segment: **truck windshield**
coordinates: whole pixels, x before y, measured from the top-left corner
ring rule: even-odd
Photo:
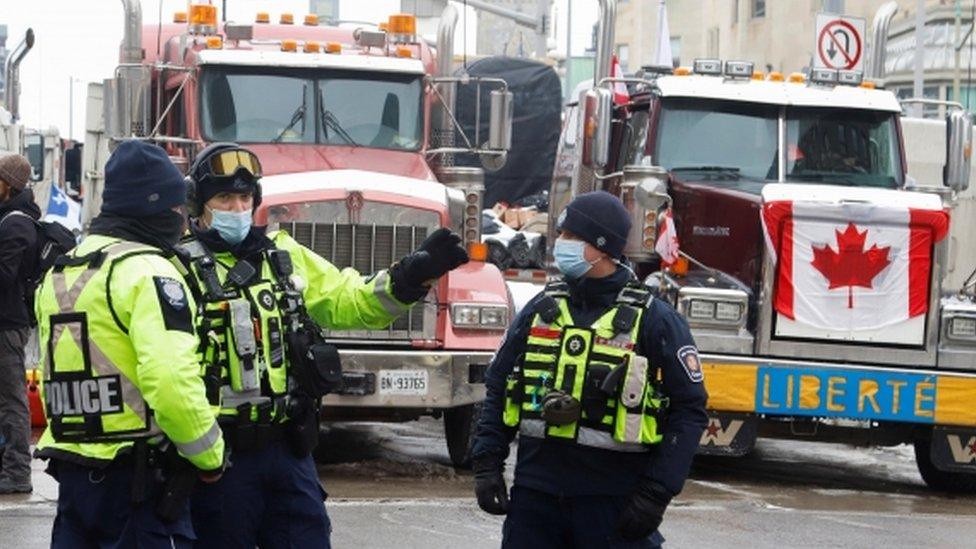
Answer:
[[[201,79],[202,131],[208,141],[232,141],[242,143],[304,143],[333,144],[417,151],[422,145],[422,75],[324,69],[280,69],[209,66],[204,69]]]
[[[777,131],[778,107],[753,103],[681,98],[664,98],[656,142],[655,162],[669,170],[705,168],[711,171],[726,170],[751,179],[777,179]]]
[[[850,185],[895,188],[901,184],[901,162],[894,118],[896,114],[887,112],[830,108],[787,108],[787,180],[792,181],[803,181]]]

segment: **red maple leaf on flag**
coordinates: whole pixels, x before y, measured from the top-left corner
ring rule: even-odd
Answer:
[[[829,289],[848,287],[848,308],[853,308],[853,287],[872,288],[872,280],[891,262],[888,258],[890,247],[880,248],[875,244],[868,250],[864,251],[867,231],[859,232],[853,223],[849,223],[843,233],[835,230],[838,248],[836,252],[828,244],[820,248],[812,246],[814,258],[811,264],[829,281]]]

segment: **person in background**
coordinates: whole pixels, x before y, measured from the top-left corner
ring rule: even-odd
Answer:
[[[37,232],[36,222],[40,216],[40,208],[35,204],[32,189],[26,188],[31,172],[31,166],[25,157],[15,154],[0,156],[0,435],[5,441],[0,470],[0,494],[30,493],[32,489],[30,461],[30,416],[25,385],[25,349],[33,319],[30,296],[34,289],[30,281],[38,267]]]

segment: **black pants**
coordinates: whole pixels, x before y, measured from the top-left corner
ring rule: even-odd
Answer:
[[[330,545],[331,524],[324,505],[325,493],[320,484],[312,456],[296,459],[285,440],[277,440],[260,449],[232,453],[233,464],[215,484],[198,484],[193,496],[192,513],[194,525],[199,538],[198,546],[207,549],[232,548],[290,548],[328,549]]]
[[[158,486],[151,489],[147,500],[139,505],[131,503],[133,472],[133,466],[112,466],[102,470],[83,467],[55,459],[51,465],[51,473],[59,481],[58,505],[52,533],[51,549],[96,548],[100,549],[147,548],[191,548],[195,538],[191,523],[188,501],[181,516],[174,523],[164,524],[155,514],[156,496],[160,490]]]
[[[561,497],[516,485],[511,491],[509,511],[504,522],[502,547],[506,549],[557,549],[572,548],[655,549],[662,546],[664,539],[657,530],[646,539],[633,542],[623,541],[615,534],[615,525],[620,513],[629,500],[628,496],[589,496]]]

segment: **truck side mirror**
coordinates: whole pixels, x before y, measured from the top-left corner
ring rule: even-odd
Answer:
[[[512,128],[514,113],[514,106],[513,95],[510,91],[497,89],[490,92],[490,106],[489,149],[508,151],[511,147]]]
[[[45,176],[44,156],[44,139],[42,135],[38,134],[27,134],[24,140],[25,148],[24,146],[25,155],[31,166],[30,180],[35,182],[43,180]]]
[[[75,144],[72,148],[68,149],[64,152],[64,165],[65,181],[69,189],[75,193],[79,193],[81,189],[81,180],[82,144]]]
[[[946,152],[946,161],[943,174],[945,185],[957,191],[968,189],[971,171],[971,161],[973,142],[973,117],[969,112],[962,110],[954,110],[946,116],[947,145]]]
[[[582,93],[580,97],[580,105],[582,105],[579,133],[582,143],[582,164],[586,167],[592,169],[599,169],[605,167],[609,159],[610,133],[612,118],[612,92],[605,88],[593,88]]]

